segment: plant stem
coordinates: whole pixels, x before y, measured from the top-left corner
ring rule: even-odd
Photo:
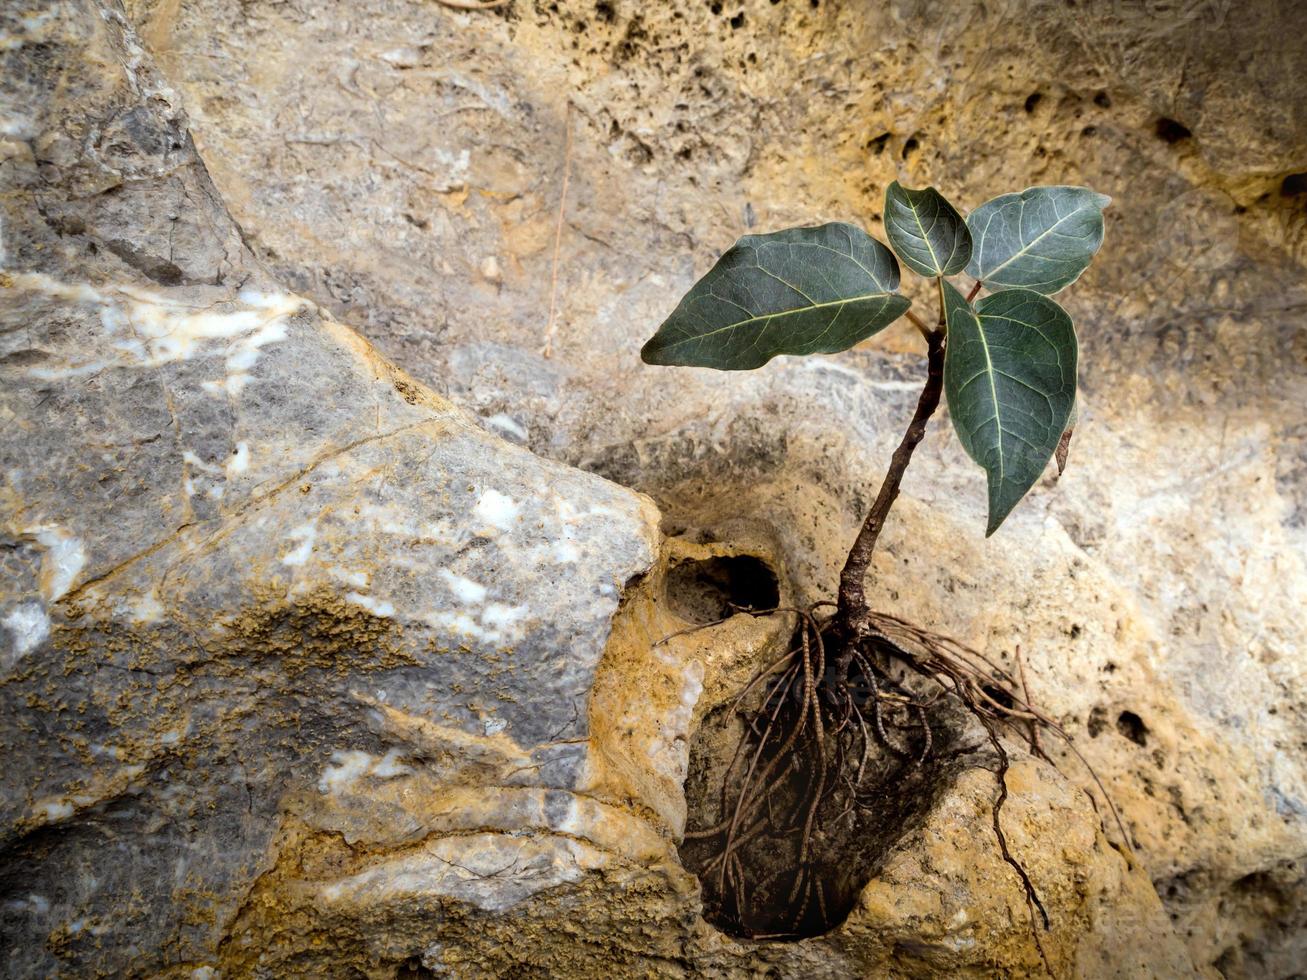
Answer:
[[[912,419],[899,445],[893,453],[890,466],[874,502],[850,551],[840,577],[837,621],[845,642],[836,663],[838,679],[844,680],[856,649],[855,644],[867,631],[870,611],[865,594],[865,578],[876,542],[899,492],[903,474],[917,446],[924,436],[928,421],[938,407],[943,385],[945,330],[937,329],[928,334],[928,363],[927,378]]]
[[[911,310],[907,310],[905,314],[908,320],[912,323],[925,339],[929,342],[931,330],[922,319]]]
[[[981,289],[983,284],[979,280],[973,284],[971,289],[966,296],[966,300],[968,303],[972,302]]]

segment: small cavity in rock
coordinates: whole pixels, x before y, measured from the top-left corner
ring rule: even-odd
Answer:
[[[1290,174],[1283,179],[1280,190],[1281,195],[1287,197],[1302,195],[1307,193],[1307,172],[1299,173]]]
[[[1120,713],[1116,722],[1116,726],[1119,733],[1142,747],[1147,745],[1148,728],[1139,715],[1127,710]]]
[[[701,625],[718,621],[741,609],[766,610],[777,608],[779,600],[779,587],[776,575],[767,563],[753,556],[741,555],[679,562],[669,570],[666,582],[666,599],[672,612],[686,621]]]
[[[1155,130],[1158,138],[1169,144],[1175,144],[1192,136],[1191,130],[1181,123],[1173,119],[1162,117],[1157,120]]]

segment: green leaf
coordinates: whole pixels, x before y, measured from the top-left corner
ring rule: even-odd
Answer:
[[[997,197],[982,205],[966,218],[974,244],[967,273],[991,287],[1023,287],[1051,296],[1074,281],[1084,272],[1102,242],[1104,230],[1102,211],[1112,200],[1085,187],[1063,186],[1043,186]]]
[[[1071,318],[1060,306],[1043,295],[1028,289],[1004,290],[983,298],[973,310],[953,286],[944,283],[948,328],[944,376],[945,391],[953,424],[966,451],[987,472],[989,513],[987,536],[992,534],[1040,476],[1067,427],[1076,392],[1077,344]]]
[[[888,326],[908,308],[911,302],[895,293],[900,281],[897,263],[890,250],[857,227],[842,222],[741,238],[689,292],[641,351],[642,360],[651,364],[699,366],[727,370],[755,369],[779,354],[833,353],[844,350]]]
[[[966,224],[955,208],[933,188],[914,190],[904,188],[895,180],[887,188],[884,215],[885,228],[890,245],[904,264],[920,275],[933,277],[954,275],[966,268],[972,252],[971,237]]]

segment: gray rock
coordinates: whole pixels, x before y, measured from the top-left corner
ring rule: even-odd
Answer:
[[[402,871],[429,893],[499,911],[582,873],[578,852],[596,868],[620,842],[590,843],[584,817],[605,805],[576,795],[588,768],[586,702],[624,582],[650,567],[657,546],[654,509],[638,495],[502,442],[391,365],[312,303],[283,291],[248,253],[193,150],[180,108],[114,7],[81,4],[6,19],[5,113],[25,128],[6,130],[0,381],[0,528],[4,742],[10,751],[0,799],[6,976],[158,974],[208,962],[291,821],[356,842],[374,840],[373,823],[425,847]],[[419,820],[387,822],[386,787],[422,775],[432,792]],[[460,835],[476,829],[494,873],[469,876],[443,857],[453,845],[474,866]],[[369,888],[371,871],[340,882],[341,896]]]

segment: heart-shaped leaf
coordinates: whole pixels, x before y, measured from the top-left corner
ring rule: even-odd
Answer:
[[[944,282],[948,329],[944,376],[945,391],[953,424],[966,451],[987,472],[989,515],[986,536],[992,534],[1040,476],[1066,428],[1076,395],[1077,343],[1071,319],[1062,308],[1042,294],[1026,289],[1003,290],[983,298],[973,310],[957,290]]]
[[[1102,211],[1112,199],[1080,186],[1043,186],[997,197],[977,208],[966,220],[974,243],[967,273],[991,287],[1023,287],[1051,296],[1076,280],[1087,267],[1102,242],[1104,230]]]
[[[966,224],[955,208],[933,188],[914,190],[904,188],[895,180],[887,187],[884,214],[885,229],[891,247],[904,264],[920,275],[933,277],[954,275],[965,269],[971,257],[972,247],[971,237]]]
[[[727,370],[755,369],[779,354],[832,353],[845,350],[889,325],[909,307],[910,301],[894,293],[900,283],[897,263],[890,250],[857,227],[842,222],[742,238],[696,283],[641,351],[642,360],[651,364],[698,366]]]

